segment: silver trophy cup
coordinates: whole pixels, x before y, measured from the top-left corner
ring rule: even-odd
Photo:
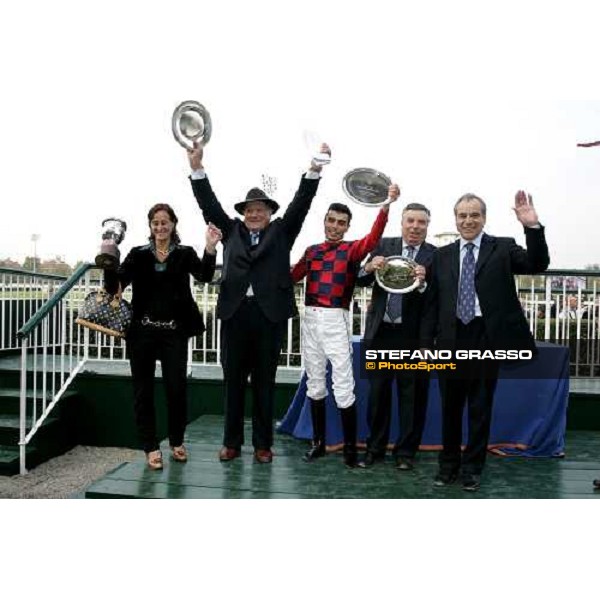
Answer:
[[[321,151],[322,140],[318,134],[310,130],[304,130],[304,141],[306,146],[309,151],[311,159],[316,166],[324,166],[331,163],[331,158],[330,154]]]
[[[172,118],[172,131],[175,138],[178,143],[188,150],[192,150],[195,142],[205,145],[209,142],[212,132],[212,124],[210,115],[207,109],[201,104],[195,101],[184,101],[175,108]]]
[[[120,253],[118,246],[124,238],[127,227],[125,221],[115,218],[107,218],[102,223],[103,231],[100,252],[95,258],[95,263],[99,268],[108,269],[116,269],[120,263]]]

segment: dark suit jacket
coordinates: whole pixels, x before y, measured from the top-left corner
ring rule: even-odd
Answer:
[[[171,290],[175,311],[187,337],[202,333],[205,329],[202,317],[191,293],[189,275],[202,282],[211,282],[215,270],[216,256],[205,252],[201,261],[193,247],[178,245],[171,252],[166,261],[165,278]],[[133,247],[117,271],[105,270],[106,289],[113,294],[116,290],[120,281],[123,291],[131,282],[132,286],[132,299],[133,321],[139,321],[145,316],[151,292],[151,286],[154,279],[154,267],[156,260],[150,245]]]
[[[297,313],[294,296],[294,288],[290,273],[290,251],[299,233],[317,190],[320,179],[307,179],[303,177],[294,198],[288,207],[283,217],[272,220],[262,233],[260,242],[257,246],[251,247],[248,230],[240,219],[228,217],[215,195],[207,178],[191,181],[194,194],[206,221],[214,223],[223,233],[224,254],[221,284],[216,315],[223,320],[231,318],[245,297],[249,284],[253,287],[254,296],[266,317],[273,322],[283,322]]]
[[[367,286],[374,283],[371,303],[367,316],[364,339],[369,341],[373,339],[384,317],[388,299],[388,293],[376,283],[375,275],[371,273],[358,277],[356,285]],[[416,290],[404,295],[402,302],[402,312],[405,338],[416,341],[418,340],[421,317],[425,297],[427,292],[420,292]],[[401,255],[403,250],[402,237],[383,238],[366,260],[370,261],[374,256],[390,256]],[[436,248],[431,244],[424,242],[415,258],[416,262],[426,267],[428,276],[434,252]]]
[[[550,260],[543,227],[539,229],[525,228],[527,250],[517,245],[513,238],[500,238],[483,234],[475,275],[475,285],[484,322],[485,334],[491,349],[530,349],[535,351],[535,344],[516,292],[514,274],[534,274],[544,271],[548,266]],[[424,347],[431,347],[435,337],[439,348],[454,349],[456,337],[456,315],[459,281],[460,246],[458,241],[440,248],[435,254],[431,271],[431,286],[428,290],[421,334],[421,342]]]

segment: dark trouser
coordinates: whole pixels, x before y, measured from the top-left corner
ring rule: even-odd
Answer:
[[[252,442],[255,449],[270,449],[273,443],[273,412],[276,371],[286,322],[274,323],[267,319],[254,299],[246,298],[231,318],[222,322],[221,331],[222,336],[221,341],[222,346],[221,359],[224,373],[225,395],[225,427],[223,444],[230,448],[238,449],[244,444],[244,406],[246,384],[250,374],[253,396],[252,424],[253,428]]]
[[[429,376],[423,373],[414,379],[414,389],[412,394],[401,395],[400,389],[398,389],[399,407],[401,433],[394,447],[393,454],[400,457],[412,458],[414,457],[421,443],[423,432],[425,426],[428,402],[429,384]]]
[[[182,445],[187,419],[187,399],[186,395],[187,379],[186,369],[187,361],[188,339],[181,332],[169,330],[159,330],[140,327],[131,332],[127,340],[134,392],[134,410],[138,432],[144,451],[149,452],[159,449],[159,440],[157,439],[154,402],[155,367],[156,361],[160,359],[168,411],[168,435],[170,446]]]
[[[371,380],[368,404],[368,420],[370,435],[367,441],[367,450],[377,455],[385,454],[389,438],[391,412],[392,384],[396,383],[399,412],[400,428],[401,433],[394,444],[394,455],[411,458],[415,456],[421,441],[426,418],[429,378],[424,374],[417,377],[409,372],[399,372],[390,376],[376,377]],[[373,347],[384,349],[408,349],[409,344],[403,342],[402,326],[388,324],[382,322],[373,341]]]
[[[489,438],[494,394],[497,382],[498,366],[494,361],[471,361],[467,368],[456,377],[448,376],[440,380],[442,396],[442,427],[443,449],[439,456],[440,470],[447,473],[458,471],[462,464],[462,471],[466,474],[480,474],[484,466]],[[457,349],[486,349],[486,344],[483,318],[476,318],[467,325],[457,320]],[[462,420],[465,401],[468,408],[468,441],[461,460]]]

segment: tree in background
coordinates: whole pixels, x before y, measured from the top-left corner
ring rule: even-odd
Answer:
[[[21,269],[21,264],[9,258],[4,258],[6,259],[0,259],[0,267],[2,267],[14,269]]]
[[[22,267],[24,270],[29,271],[35,271],[36,263],[36,259],[32,256],[27,256],[24,261]],[[39,258],[38,260],[38,265],[39,263]]]
[[[22,263],[9,258],[0,258],[0,267],[26,271],[65,276],[69,276],[81,265],[88,261],[78,260],[73,267],[66,263],[61,256],[56,256],[51,259],[42,260],[39,256],[37,259],[37,264],[34,264],[36,260],[33,256],[27,256]]]
[[[70,265],[65,262],[62,257],[57,256],[53,259],[42,261],[38,268],[38,271],[43,273],[56,275],[67,276],[71,275],[73,270]]]

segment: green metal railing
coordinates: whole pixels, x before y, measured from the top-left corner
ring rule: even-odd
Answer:
[[[80,338],[80,328],[76,327],[74,321],[79,300],[89,288],[89,271],[95,266],[88,263],[79,266],[75,271],[38,309],[16,333],[21,349],[20,380],[20,431],[19,442],[21,475],[26,473],[26,452],[27,446],[61,398],[84,364],[87,357],[87,346],[88,336],[87,329]],[[85,278],[83,291],[80,285]],[[68,302],[72,298],[76,302]]]
[[[25,270],[0,267],[0,322],[1,326],[0,345],[0,350],[11,351],[16,351],[19,347],[18,339],[16,333],[33,314],[55,293],[58,288],[67,278],[62,276],[37,273]]]
[[[48,299],[40,308],[25,324],[17,333],[17,338],[22,339],[30,334],[62,300],[73,288],[87,272],[93,268],[96,268],[94,264],[88,263],[83,263],[71,274],[53,296]],[[66,278],[60,278],[63,280]]]

